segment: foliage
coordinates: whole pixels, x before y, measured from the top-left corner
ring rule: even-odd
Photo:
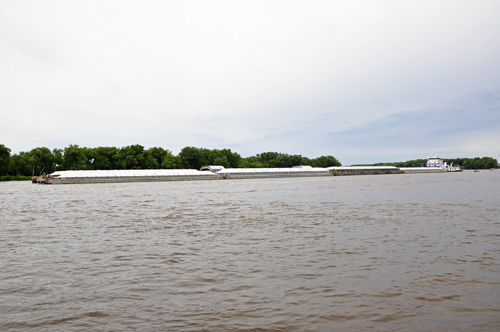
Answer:
[[[52,154],[54,155],[55,169],[56,170],[61,165],[63,165],[64,159],[64,150],[62,149],[57,149],[57,148],[52,150]]]
[[[462,166],[466,169],[481,169],[498,168],[498,162],[496,159],[489,157],[481,157],[483,158],[476,157],[476,158],[464,160]]]
[[[39,147],[30,151],[31,160],[34,166],[34,171],[35,175],[39,175],[44,173],[48,174],[55,171],[55,157],[49,149],[45,147]]]
[[[310,159],[299,155],[291,155],[275,152],[266,152],[246,158],[240,162],[238,167],[247,168],[252,168],[263,167],[267,168],[284,167],[290,167],[302,165],[309,165],[315,167],[320,167],[341,166],[341,163],[337,159],[332,156],[322,156],[314,159]]]
[[[31,176],[13,175],[2,175],[4,176],[0,176],[0,181],[31,181]]]
[[[229,149],[211,149],[192,147],[184,147],[177,156],[170,151],[161,147],[153,147],[146,150],[142,145],[137,144],[119,148],[115,147],[104,147],[90,148],[71,145],[63,149],[55,149],[51,151],[45,147],[39,147],[27,152],[21,152],[11,155],[11,150],[4,145],[0,143],[0,180],[24,180],[29,179],[31,175],[49,174],[57,170],[89,170],[124,169],[181,169],[185,168],[198,169],[205,165],[221,165],[227,168],[234,168],[291,167],[301,165],[309,165],[315,167],[341,166],[340,162],[334,157],[330,155],[318,157],[313,159],[299,155],[292,155],[275,152],[265,152],[245,158]],[[465,158],[443,159],[444,161],[464,169],[486,169],[499,167],[497,160],[490,157]],[[370,166],[422,167],[426,165],[427,159],[416,159],[402,162],[379,163]]]
[[[223,166],[227,168],[234,167],[238,167],[241,157],[238,153],[234,153],[229,149],[224,149],[220,150],[216,149],[210,150],[206,149],[206,158],[208,162],[206,165],[219,165]]]
[[[147,167],[153,169],[157,169],[161,166],[163,161],[171,152],[160,147],[152,147],[146,151],[147,155],[147,164],[156,167]]]
[[[322,156],[312,160],[312,166],[315,167],[326,167],[337,166],[341,166],[341,163],[334,157],[330,155],[326,156]]]
[[[464,169],[481,169],[498,168],[498,162],[496,159],[489,157],[462,158],[446,159],[442,160],[450,165],[452,162],[454,166],[459,166]],[[426,166],[427,159],[418,159],[414,160],[410,160],[405,162],[400,162],[378,163],[365,166],[385,166],[408,167],[422,167]]]
[[[427,159],[417,159],[415,160],[411,160],[404,162],[395,162],[379,163],[367,165],[362,165],[364,166],[385,166],[406,167],[425,167],[427,162]],[[361,165],[357,165],[360,166],[362,166]]]
[[[182,161],[180,157],[179,156],[175,156],[170,153],[163,158],[163,159],[161,163],[161,168],[166,169],[182,169]]]
[[[22,152],[10,156],[10,149],[0,144],[0,152],[3,168],[0,176],[7,175],[14,176],[25,176],[38,175],[43,173],[49,174],[57,170],[98,170],[121,169],[181,169],[185,168],[198,169],[206,165],[219,165],[229,168],[243,167],[247,168],[274,167],[291,167],[299,165],[309,165],[317,167],[339,166],[340,162],[332,156],[323,156],[313,159],[297,155],[291,155],[275,152],[266,152],[243,159],[239,154],[228,149],[211,149],[192,147],[184,147],[177,156],[170,151],[161,147],[153,147],[146,150],[142,145],[137,144],[119,148],[115,147],[101,147],[93,148],[81,147],[75,144],[71,144],[63,149],[55,149],[51,151],[45,147],[39,147],[27,152]]]
[[[0,175],[5,174],[7,173],[10,162],[11,155],[10,154],[11,150],[4,145],[2,144],[0,144]]]
[[[139,169],[144,168],[145,163],[145,158],[144,153],[145,151],[143,145],[134,145],[123,147],[120,152],[114,155],[115,161],[118,169]]]
[[[199,169],[203,166],[208,165],[221,165],[227,168],[232,167],[238,167],[241,157],[238,153],[234,153],[229,149],[224,149],[220,150],[216,149],[210,150],[210,149],[191,147],[184,147],[179,154],[180,159],[182,168],[191,169]]]
[[[185,147],[180,151],[179,156],[181,160],[182,169],[183,168],[189,169],[192,168],[197,169],[201,168],[205,163],[206,165],[206,161],[203,157],[203,150],[195,147]]]
[[[34,174],[34,167],[31,156],[29,152],[21,152],[18,154],[13,154],[10,160],[8,171],[8,175],[21,175],[28,176]]]
[[[92,163],[93,169],[100,170],[107,170],[119,168],[114,164],[115,159],[114,156],[119,153],[119,149],[115,147],[98,147],[94,149],[94,159]]]
[[[87,158],[84,153],[84,149],[81,148],[77,145],[70,145],[64,149],[63,165],[64,163],[63,169],[68,170],[83,170],[87,169],[86,162],[87,162]]]

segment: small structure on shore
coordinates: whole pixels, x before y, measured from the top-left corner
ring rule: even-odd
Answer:
[[[215,173],[225,168],[223,167],[225,166],[217,165],[208,165],[206,166],[202,166],[200,170],[201,171],[209,171],[213,173]]]

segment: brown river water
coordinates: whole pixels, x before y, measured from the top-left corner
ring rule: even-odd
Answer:
[[[68,185],[36,185],[29,182],[0,182],[0,331],[500,331],[500,170],[478,172],[307,178]]]

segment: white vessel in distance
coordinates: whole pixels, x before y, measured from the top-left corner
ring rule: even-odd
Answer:
[[[441,159],[439,157],[437,154],[430,156],[426,164],[426,167],[445,169],[450,172],[460,172],[463,170],[458,166],[453,166],[453,162],[449,165]]]

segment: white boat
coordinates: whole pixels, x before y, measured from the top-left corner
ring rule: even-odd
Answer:
[[[426,164],[426,167],[442,169],[444,169],[450,172],[462,172],[463,170],[458,166],[453,166],[453,162],[449,165],[441,159],[440,159],[438,155],[437,154],[435,155],[431,155],[428,160]]]

